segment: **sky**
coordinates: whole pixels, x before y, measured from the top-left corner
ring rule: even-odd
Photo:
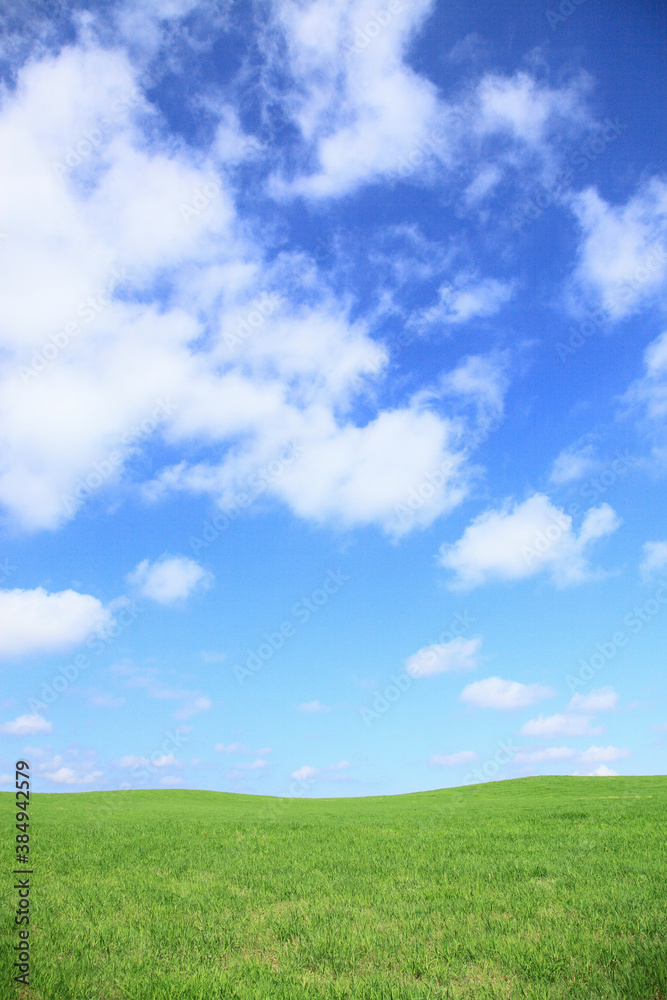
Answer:
[[[0,598],[0,782],[9,789],[16,759],[28,760],[36,792],[182,787],[295,798],[388,795],[534,775],[630,775],[667,773],[667,532],[665,498],[667,463],[667,199],[664,7],[592,0],[448,0],[137,0],[9,3],[0,11]]]

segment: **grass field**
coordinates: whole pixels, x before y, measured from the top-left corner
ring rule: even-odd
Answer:
[[[220,793],[179,790],[35,795],[31,802],[31,987],[12,985],[15,895],[4,878],[0,996],[54,1000],[291,1000],[314,998],[417,1000],[436,998],[563,1000],[667,1000],[666,777],[544,777],[391,797],[288,801]],[[13,867],[13,797],[2,794],[7,865]]]

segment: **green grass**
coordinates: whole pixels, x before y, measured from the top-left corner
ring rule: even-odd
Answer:
[[[54,1000],[276,1000],[319,998],[366,1000],[423,1000],[438,998],[561,1000],[667,1000],[666,777],[555,778],[524,779],[393,797],[291,801],[219,793],[178,790],[35,795],[31,801],[32,886],[31,915],[32,986],[11,988],[15,895],[7,876],[2,902],[0,996]],[[1,795],[8,872],[13,848],[12,798]]]

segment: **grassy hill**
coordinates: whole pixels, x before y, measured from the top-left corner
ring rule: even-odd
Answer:
[[[438,998],[561,1000],[667,1000],[666,777],[542,778],[514,780],[410,795],[349,799],[290,800],[183,790],[35,795],[31,802],[32,876],[31,928],[32,986],[11,989],[15,899],[6,876],[2,905],[0,995],[53,1000],[293,1000],[304,998],[423,1000]],[[6,859],[13,848],[13,798],[1,795]]]

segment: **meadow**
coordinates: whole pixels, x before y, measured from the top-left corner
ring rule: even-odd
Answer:
[[[28,1000],[380,1000],[519,1000],[667,1000],[667,922],[666,861],[667,777],[539,777],[398,796],[284,801],[263,797],[183,790],[33,795],[31,799],[31,986],[13,985],[14,899],[7,874],[2,898],[0,996]],[[12,864],[13,796],[1,794],[6,864]]]

